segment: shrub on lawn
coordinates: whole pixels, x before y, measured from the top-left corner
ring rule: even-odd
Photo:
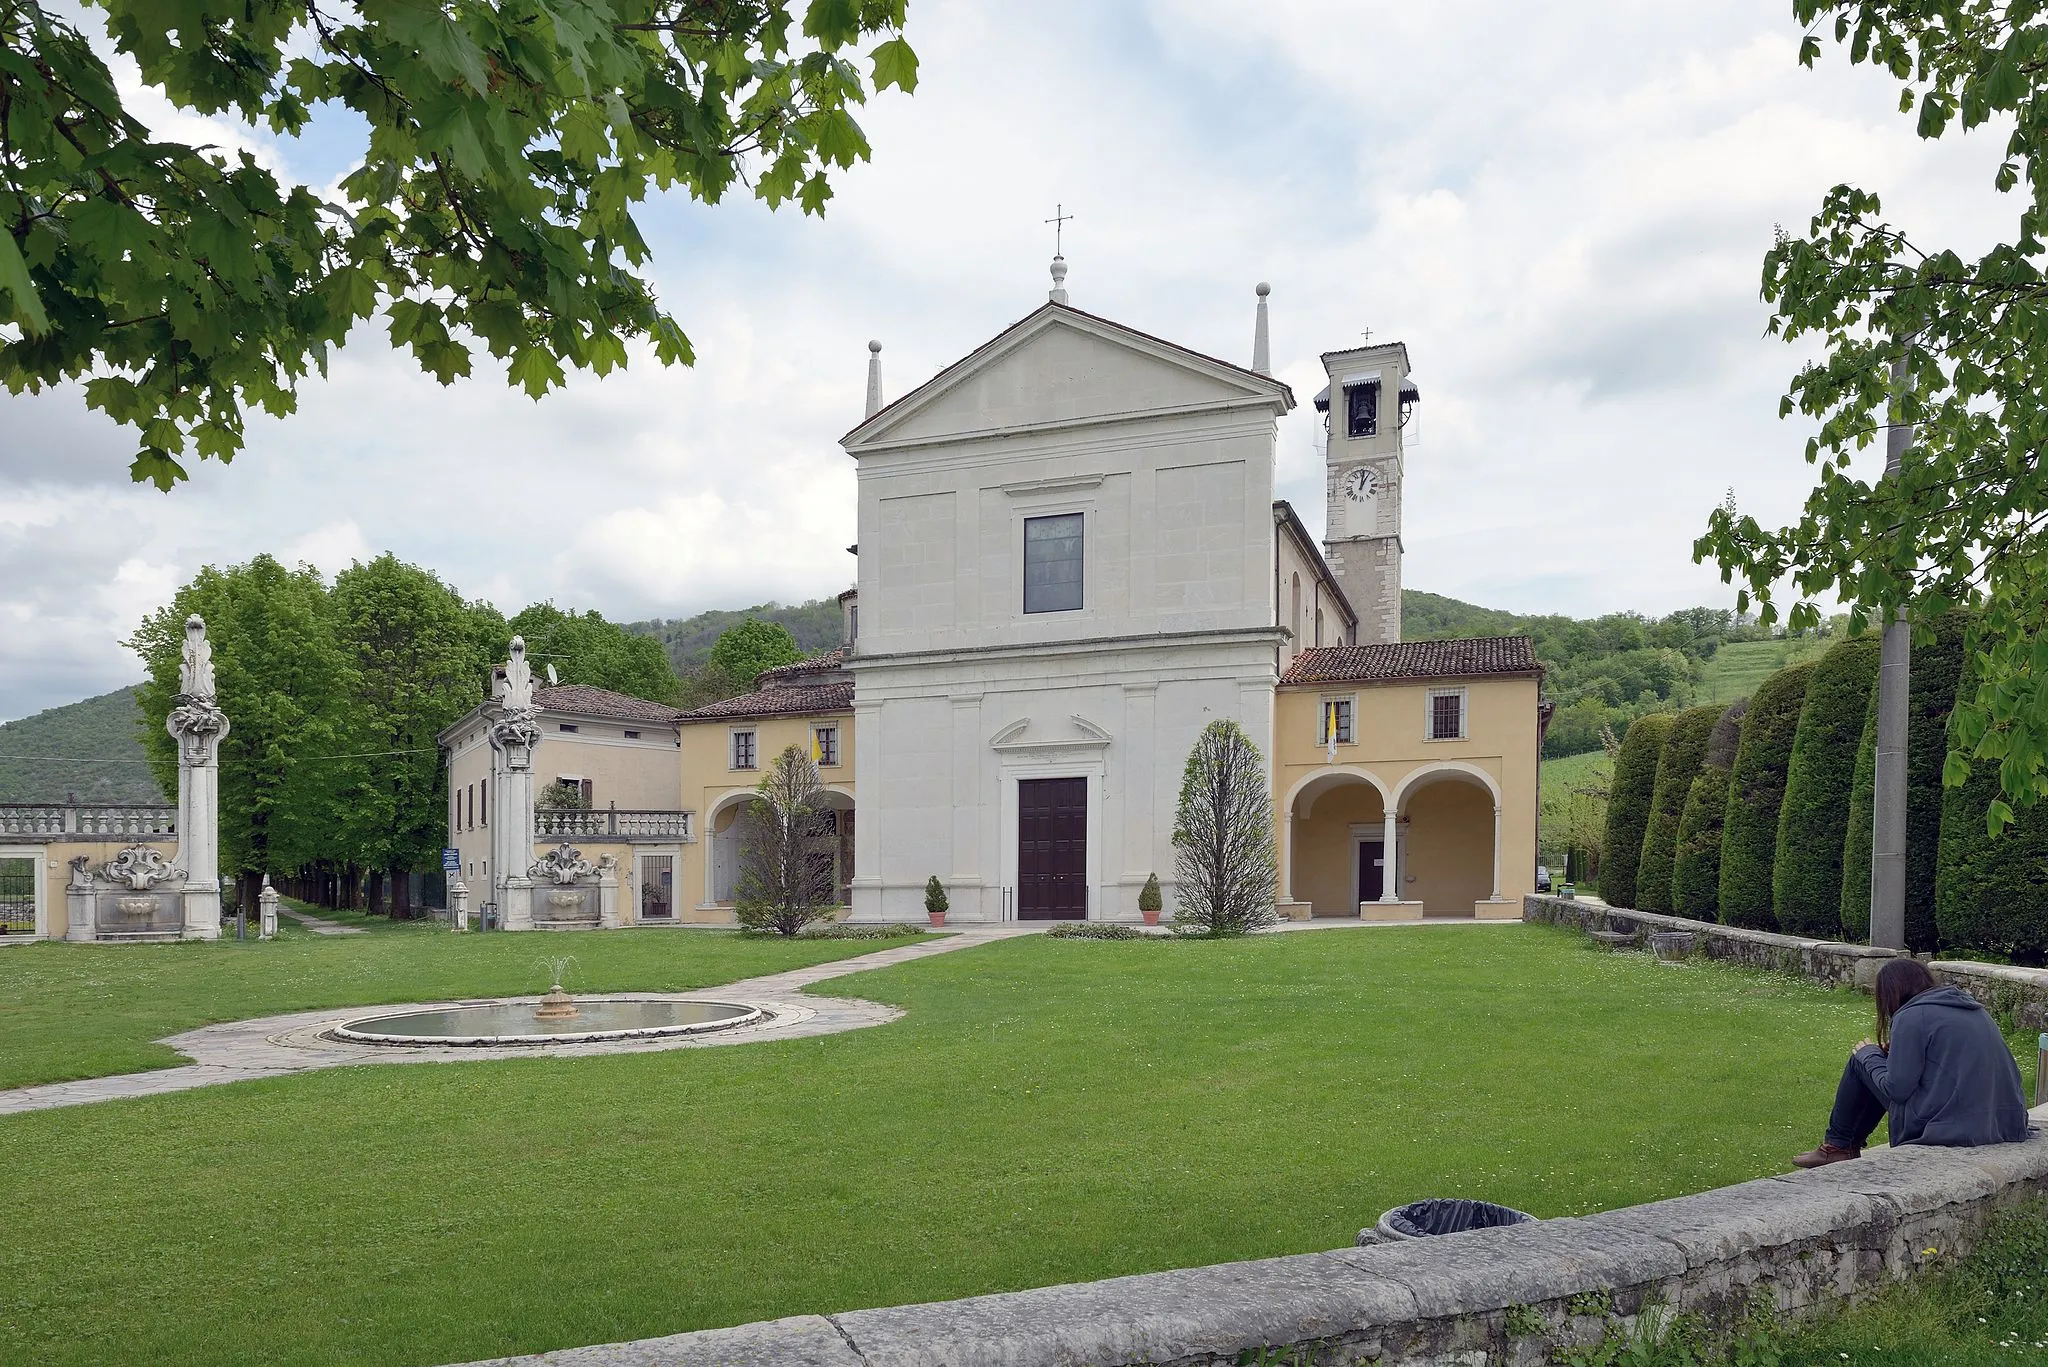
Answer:
[[[1121,941],[1168,938],[1157,934],[1148,935],[1136,927],[1127,924],[1092,922],[1061,922],[1050,928],[1045,934],[1050,938],[1067,938]]]
[[[1725,709],[1717,704],[1686,709],[1675,717],[1661,750],[1636,873],[1637,889],[1634,908],[1667,914],[1673,909],[1673,868],[1680,822],[1694,779],[1698,776],[1709,737]]]
[[[1777,929],[1772,904],[1772,880],[1781,805],[1791,749],[1806,688],[1817,662],[1808,662],[1773,673],[1757,688],[1743,722],[1722,828],[1719,918],[1723,923],[1765,930]]]
[[[1834,938],[1843,933],[1840,914],[1843,849],[1858,738],[1878,667],[1878,638],[1869,635],[1840,641],[1821,657],[1809,682],[1795,734],[1779,818],[1778,845],[1773,870],[1773,910],[1781,931]]]
[[[1936,911],[1940,942],[1945,949],[1984,951],[2015,962],[2038,964],[2048,958],[2048,803],[2014,810],[2015,820],[1994,837],[1987,833],[1987,812],[1991,802],[2001,797],[1998,759],[1973,758],[1964,785],[1944,791],[1939,840]],[[1977,669],[1966,657],[1957,690],[1958,698],[1975,696],[1978,686]]]
[[[1271,790],[1260,750],[1236,723],[1221,718],[1205,726],[1185,764],[1172,838],[1176,853],[1176,928],[1186,933],[1236,936],[1276,920],[1277,854],[1273,828]]]
[[[835,902],[830,861],[819,857],[828,849],[827,810],[823,803],[824,788],[815,763],[794,744],[779,754],[755,789],[756,796],[742,812],[740,834],[740,874],[735,887],[735,916],[744,928],[793,935],[812,922],[831,918]]]
[[[1613,906],[1634,907],[1637,899],[1637,869],[1647,824],[1663,745],[1675,718],[1673,713],[1653,713],[1637,718],[1629,727],[1615,761],[1610,783],[1599,880],[1602,898]]]
[[[1711,729],[1699,772],[1690,787],[1680,819],[1674,853],[1671,908],[1679,915],[1706,921],[1718,920],[1718,900],[1722,834],[1729,784],[1748,701],[1744,697],[1723,710]]]
[[[1963,641],[1969,626],[1969,615],[1957,610],[1937,621],[1934,641],[1914,644],[1910,657],[1909,726],[1907,744],[1906,933],[1908,948],[1925,953],[1938,947],[1935,900],[1943,795],[1941,774],[1947,750],[1947,727],[1961,670]],[[1876,699],[1873,688],[1857,760],[1845,839],[1841,909],[1843,927],[1850,938],[1860,941],[1868,938],[1870,904]]]
[[[883,940],[916,936],[925,932],[922,927],[909,923],[864,924],[830,923],[812,925],[799,932],[795,938],[810,940],[853,941]]]

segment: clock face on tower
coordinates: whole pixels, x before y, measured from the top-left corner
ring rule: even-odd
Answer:
[[[1376,472],[1368,468],[1360,467],[1349,472],[1343,479],[1342,488],[1347,497],[1354,502],[1363,502],[1376,496],[1379,491],[1379,479]]]

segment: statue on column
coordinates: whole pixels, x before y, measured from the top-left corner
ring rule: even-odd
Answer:
[[[185,625],[185,644],[182,650],[179,695],[190,698],[215,698],[216,688],[211,649],[203,620],[197,613],[189,616]]]

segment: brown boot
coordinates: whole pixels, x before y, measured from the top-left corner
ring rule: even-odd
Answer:
[[[1839,1162],[1857,1159],[1861,1156],[1861,1148],[1843,1148],[1824,1142],[1819,1148],[1795,1156],[1792,1161],[1795,1167],[1801,1169],[1813,1169]]]

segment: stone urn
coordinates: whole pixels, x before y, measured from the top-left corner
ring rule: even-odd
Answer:
[[[1669,962],[1681,962],[1690,955],[1694,947],[1695,936],[1689,932],[1666,931],[1654,933],[1649,937],[1651,949],[1659,959]]]

